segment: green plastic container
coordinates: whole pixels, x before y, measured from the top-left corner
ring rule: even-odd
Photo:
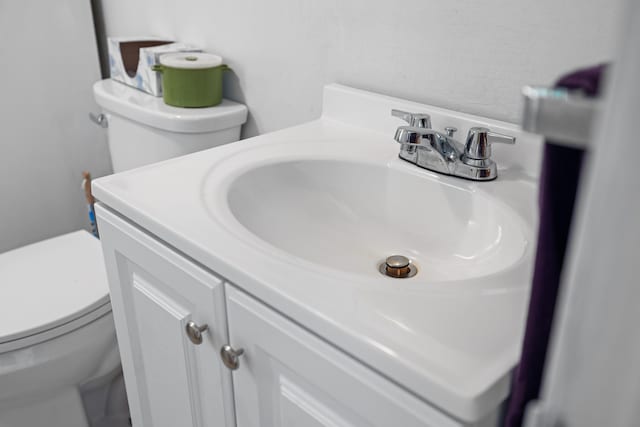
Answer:
[[[187,108],[199,108],[215,106],[221,103],[223,87],[223,73],[231,68],[222,63],[222,58],[216,55],[189,52],[191,53],[175,53],[162,55],[159,59],[160,64],[153,67],[154,70],[162,73],[163,100],[168,105]]]

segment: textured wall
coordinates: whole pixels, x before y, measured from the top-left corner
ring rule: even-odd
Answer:
[[[531,83],[549,84],[560,73],[578,66],[609,59],[612,53],[621,6],[619,0],[537,0],[406,0],[402,2],[387,0],[204,0],[102,0],[107,35],[155,34],[201,44],[209,50],[221,54],[234,69],[236,75],[227,79],[227,96],[248,103],[252,117],[244,135],[253,135],[303,122],[318,116],[321,108],[321,88],[325,82],[338,82],[383,93],[510,121],[518,121],[521,86]]]
[[[98,110],[93,101],[92,84],[99,79],[99,69],[89,2],[82,0],[61,0],[54,2],[36,0],[0,1],[0,56],[2,63],[0,74],[0,252],[32,242],[82,228],[86,228],[87,220],[86,204],[80,186],[82,169],[89,169],[96,177],[108,173],[111,169],[104,131],[87,121],[87,112]]]

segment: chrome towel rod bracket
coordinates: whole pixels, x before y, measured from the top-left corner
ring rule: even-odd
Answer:
[[[539,134],[556,143],[577,148],[587,148],[591,139],[594,120],[600,109],[601,102],[595,98],[590,98],[565,89],[550,88],[535,86],[525,86],[522,91],[524,99],[522,122],[522,127],[525,131]]]

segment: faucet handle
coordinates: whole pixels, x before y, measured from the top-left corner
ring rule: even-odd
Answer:
[[[494,143],[515,144],[516,138],[511,136],[490,131],[488,128],[482,127],[473,127],[469,129],[465,145],[464,156],[467,158],[477,160],[483,160],[491,158],[491,145]]]
[[[430,115],[421,113],[413,113],[395,109],[391,109],[391,115],[402,119],[406,121],[409,125],[413,127],[424,128],[431,129],[431,120]]]

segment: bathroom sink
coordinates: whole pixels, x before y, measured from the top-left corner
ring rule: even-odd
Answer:
[[[416,395],[469,425],[476,425],[508,397],[512,371],[519,358],[533,262],[537,210],[536,199],[541,140],[506,123],[334,85],[324,90],[322,117],[317,120],[150,166],[102,178],[94,190],[101,202],[177,250],[224,281],[251,295],[356,359],[360,360]],[[400,159],[394,131],[405,123],[389,113],[393,109],[431,114],[433,128],[456,127],[461,135],[474,126],[517,137],[515,146],[494,148],[492,155],[498,166],[498,178],[488,182],[476,182],[432,172]],[[380,274],[380,265],[391,255],[407,256],[418,271],[414,277],[399,279]]]
[[[485,276],[505,270],[522,258],[528,241],[521,220],[515,212],[495,197],[479,189],[479,185],[458,179],[441,178],[398,159],[393,145],[389,143],[390,150],[363,156],[351,145],[352,154],[337,148],[329,159],[308,147],[302,150],[291,146],[286,149],[287,156],[265,160],[260,153],[244,152],[239,159],[227,159],[213,170],[220,176],[230,173],[225,188],[209,191],[226,196],[210,206],[216,218],[226,218],[228,229],[245,230],[271,248],[264,248],[271,254],[274,248],[294,260],[301,259],[326,268],[359,275],[380,277],[379,266],[390,255],[402,255],[410,259],[419,272],[411,279],[438,282],[456,281]],[[231,163],[236,173],[227,170]],[[319,149],[328,150],[324,143]]]

